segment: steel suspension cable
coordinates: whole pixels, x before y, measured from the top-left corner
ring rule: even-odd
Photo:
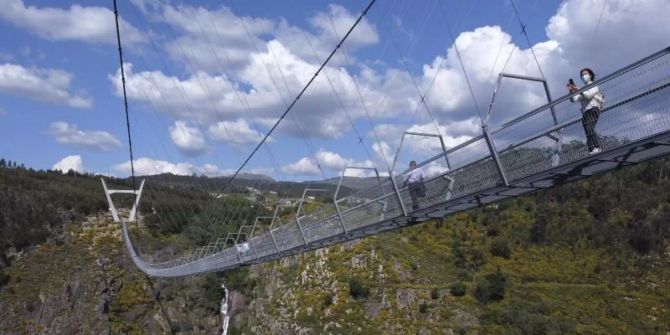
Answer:
[[[500,72],[504,72],[509,63],[510,62],[516,48],[512,47],[508,56]],[[535,0],[529,14],[530,18],[533,14],[537,6],[538,0]],[[513,19],[515,15],[514,11],[512,11],[511,15],[511,19]]]
[[[396,50],[400,56],[406,71],[409,75],[420,99],[414,112],[416,113],[421,105],[423,105],[435,127],[438,135],[443,135],[440,126],[431,110],[428,106],[426,101],[433,85],[434,85],[437,76],[445,63],[447,59],[446,57],[442,59],[430,82],[423,92],[421,92],[417,83],[409,68],[407,61],[407,57],[403,54],[398,45],[395,42]],[[471,5],[464,15],[461,15],[456,27],[458,29],[464,21],[465,17],[469,16],[478,1],[471,1]],[[423,26],[421,30],[422,32],[425,26]],[[424,23],[428,21],[429,20],[425,20]]]
[[[394,48],[400,57],[402,63],[405,70],[409,76],[414,87],[419,97],[419,101],[415,110],[415,114],[421,105],[423,105],[435,127],[438,135],[441,135],[442,133],[438,123],[436,119],[428,106],[425,101],[425,96],[428,90],[422,93],[417,82],[410,69],[407,61],[407,57],[404,55],[399,46],[398,43],[393,43]],[[419,35],[423,34],[423,31],[425,28],[429,19],[423,19],[422,26],[419,32]],[[435,4],[430,12],[431,16],[435,6]],[[384,21],[388,27],[388,19]],[[435,77],[439,71],[439,67],[436,73]],[[393,42],[396,40],[392,38]]]
[[[115,0],[113,2],[114,7],[115,21],[118,49],[122,82],[126,123],[127,135],[128,138],[130,161],[133,190],[136,191],[136,186],[133,154],[131,134],[130,124],[129,117],[127,96],[126,89],[126,85],[122,47],[120,35],[118,8],[117,7],[117,1]]]
[[[593,45],[594,42],[598,32],[599,27],[601,23],[602,18],[606,8],[607,2],[606,0],[603,0],[603,4],[598,20],[591,38],[591,42],[590,45]]]
[[[334,84],[327,72],[327,69],[324,69],[324,74],[340,106],[352,128],[353,131],[357,138],[359,144],[361,144],[364,150],[366,155],[370,161],[373,161],[372,155],[370,153],[366,145],[363,137],[358,130],[355,125],[353,120],[340,95],[336,89]],[[310,48],[316,62],[321,62],[315,49],[309,37],[305,31],[301,30],[302,34]],[[335,33],[336,38],[339,39],[339,36],[336,31],[333,23],[331,14],[327,13],[331,24]],[[289,2],[293,5],[293,1]]]
[[[336,46],[307,83],[282,114],[263,138],[261,142],[257,145],[244,162],[231,177],[227,184],[228,185],[237,177],[239,173],[246,165],[262,145],[266,142],[268,138],[274,131],[285,117],[289,113],[293,107],[302,96],[319,74],[346,40],[354,29],[367,13],[376,0],[371,0],[370,2],[357,19],[345,35]]]
[[[310,80],[287,108],[286,110],[279,119],[263,138],[245,161],[230,179],[224,188],[225,189],[232,183],[239,173],[250,160],[258,150],[265,142],[270,135],[289,112],[298,100],[308,88],[335,53],[368,11],[374,3],[376,1],[372,0],[367,7],[352,26],[347,34],[339,43],[326,60],[316,72]],[[291,115],[301,136],[306,143],[311,153],[313,149],[302,132],[299,125],[293,116]],[[243,20],[240,17],[240,21],[249,36],[251,41],[258,51],[260,53],[257,46]],[[274,53],[269,45],[269,47],[273,57],[274,57],[288,91],[288,85]],[[284,98],[269,70],[264,64],[265,68],[272,80],[283,101]],[[325,175],[318,160],[317,162],[317,167],[325,179]]]
[[[314,154],[314,149],[312,143],[304,134],[294,115],[290,114],[291,119],[295,125],[299,135],[307,148],[308,154],[310,157],[314,157],[318,169],[323,178],[327,179],[320,163]],[[264,68],[284,105],[288,108],[289,105],[276,80],[265,62],[261,61]],[[268,49],[274,60],[288,94],[291,94],[289,87],[277,58],[270,44],[268,42]],[[236,16],[243,27],[249,40],[252,44],[258,54],[262,54],[245,22],[240,16]],[[236,8],[233,8],[236,12]]]
[[[465,79],[476,109],[483,126],[484,124],[484,119],[476,99],[475,95],[461,56],[455,38],[447,20],[446,12],[443,5],[442,6],[442,1],[439,1],[441,12],[445,20],[445,24],[448,32],[453,42],[453,45],[455,50],[462,70],[464,74]]]
[[[510,0],[511,3],[515,14],[520,25],[522,30],[522,34],[524,35],[526,41],[529,46],[532,55],[535,61],[541,76],[544,79],[546,79],[536,55],[533,47],[532,43],[531,43],[527,33],[526,26],[523,22],[521,18],[514,0]]]
[[[206,231],[210,228],[211,224],[216,218],[214,212],[217,206],[215,205],[210,207],[208,212],[202,213],[206,217],[203,217],[206,225],[202,229]],[[174,85],[177,87],[181,97],[186,105],[189,112],[194,113],[193,104],[185,93],[182,85]],[[159,59],[165,68],[169,70],[169,67],[161,56],[152,38],[149,39]],[[153,77],[149,77],[150,81],[152,81],[157,91],[162,95],[163,95],[162,91],[160,87]],[[184,52],[184,53],[187,58],[187,62],[194,68],[189,56]],[[234,148],[234,150],[241,162],[240,152]],[[201,84],[201,87],[208,92],[209,92],[208,88],[204,87],[202,81],[198,80]],[[201,128],[204,128],[197,117],[196,121]],[[143,59],[141,50],[137,50],[139,55]],[[210,97],[209,102],[215,107],[213,102]],[[224,124],[225,131],[230,134],[226,126]],[[184,49],[179,45],[183,53]],[[194,179],[188,176],[189,180]],[[219,117],[219,121],[223,120]],[[215,115],[219,116],[218,113]],[[145,63],[149,63],[145,61]]]
[[[509,27],[511,23],[514,18],[514,14],[512,13],[511,12],[508,22],[505,27],[503,31],[503,36],[501,36],[501,41],[494,61],[489,75],[489,80],[491,80],[496,66],[497,64],[504,45],[505,38],[504,31],[508,30]],[[512,52],[514,48],[513,46],[512,50]],[[500,72],[504,71],[504,69]],[[506,61],[505,66],[507,63]]]
[[[192,105],[192,103],[186,96],[181,85],[176,85],[182,98],[186,104],[190,107],[187,108],[192,112],[193,112]],[[168,67],[158,51],[153,39],[150,39],[151,44],[156,52],[164,67]],[[212,213],[205,218],[206,220],[206,226],[202,229],[207,230],[208,230],[210,225],[211,225],[212,219]],[[157,90],[161,95],[163,94],[161,89],[160,87],[153,77],[150,77],[150,79],[153,83]],[[152,99],[148,99],[148,94],[147,96],[146,91],[143,91],[144,93],[145,98],[153,103]],[[190,60],[190,58],[186,59],[193,68],[193,65]],[[229,216],[224,219],[227,220],[231,216],[229,214]],[[257,186],[252,183],[252,186],[256,187]],[[168,212],[168,216],[170,216],[171,212]],[[182,50],[183,52],[183,49],[180,44],[181,51]],[[189,56],[184,52],[187,58]],[[214,103],[211,100],[210,98],[210,103]],[[189,176],[189,180],[192,179]],[[141,57],[141,50],[140,52],[139,51]],[[148,64],[147,60],[145,63]],[[184,212],[182,208],[182,213]],[[207,88],[203,87],[204,88],[208,90]],[[194,214],[196,213],[192,213],[190,214]],[[144,57],[141,58],[144,59]],[[261,136],[260,133],[259,136]],[[202,86],[202,81],[201,84]],[[241,157],[240,160],[241,162]],[[261,182],[256,182],[259,183]],[[230,206],[225,206],[228,207]],[[240,210],[239,208],[238,211]],[[202,213],[205,214],[207,213]]]

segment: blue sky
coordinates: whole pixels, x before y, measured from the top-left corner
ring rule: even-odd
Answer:
[[[234,170],[281,113],[367,3],[359,1],[223,1],[215,5],[208,1],[119,0],[134,146],[139,173],[161,173],[224,175]],[[455,51],[458,47],[480,107],[488,105],[497,73],[503,71],[538,76],[537,66],[512,10],[511,1],[398,1],[378,1],[325,71],[274,134],[267,148],[260,151],[245,171],[264,173],[280,179],[309,179],[335,176],[347,165],[384,167],[382,155],[393,156],[403,130],[419,130],[442,134],[450,147],[478,133],[480,124]],[[127,175],[128,147],[118,76],[119,65],[111,3],[95,1],[62,2],[17,0],[0,0],[5,10],[0,15],[0,105],[0,156],[38,169],[73,169],[122,176]],[[516,4],[541,67],[557,97],[563,94],[563,82],[587,63],[602,75],[670,44],[664,23],[670,13],[668,1],[580,0],[557,1],[517,0]],[[511,118],[542,103],[540,91],[520,97],[514,93],[503,99],[498,121]],[[408,144],[405,160],[430,156],[436,149],[434,143],[415,141]],[[425,106],[420,105],[415,84],[428,98]],[[446,29],[448,23],[456,38],[456,48]],[[428,107],[436,122],[425,112]]]

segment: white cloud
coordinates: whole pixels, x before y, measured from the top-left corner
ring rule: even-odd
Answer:
[[[215,124],[210,126],[208,130],[209,135],[212,139],[238,145],[254,143],[258,143],[261,140],[262,136],[258,131],[251,129],[248,123],[243,119],[239,119],[236,121],[220,121]]]
[[[308,20],[315,33],[291,25],[283,19],[275,20],[260,17],[238,16],[231,9],[224,6],[214,9],[184,5],[177,6],[148,4],[143,1],[135,1],[139,9],[145,12],[151,7],[158,18],[178,31],[181,35],[166,44],[167,51],[173,58],[187,61],[189,65],[194,65],[197,69],[215,73],[225,71],[234,76],[241,69],[249,63],[249,54],[268,52],[272,46],[269,42],[276,40],[302,59],[314,60],[314,52],[322,60],[330,53],[358,17],[339,5],[330,5],[326,11],[318,13]],[[351,52],[357,49],[377,43],[380,39],[374,25],[363,19],[342,46],[344,50]],[[342,54],[337,54],[332,63],[343,64]],[[333,31],[333,24],[337,32]]]
[[[210,176],[219,176],[232,174],[235,171],[228,169],[222,169],[213,164],[205,164],[201,166],[196,166],[190,163],[182,162],[174,163],[162,160],[158,160],[145,157],[134,159],[134,167],[136,175],[153,175],[165,173],[169,173],[177,175],[181,175],[204,174]],[[129,175],[131,172],[131,165],[129,160],[125,162],[112,166],[112,170],[123,175]]]
[[[173,76],[168,76],[159,71],[144,71],[137,73],[133,72],[133,63],[126,63],[124,67],[125,71],[127,91],[128,98],[133,100],[151,104],[160,111],[182,120],[195,120],[199,123],[211,122],[224,114],[237,115],[243,111],[235,96],[234,91],[230,90],[230,83],[223,77],[210,75],[202,71],[183,80]],[[108,78],[115,87],[115,93],[121,97],[123,93],[120,69],[115,75],[109,75]],[[216,90],[209,90],[208,87],[216,87]]]
[[[315,176],[320,174],[320,171],[317,165],[313,159],[306,157],[304,157],[299,160],[293,163],[287,165],[281,168],[282,172],[287,174],[294,175],[310,175]]]
[[[61,173],[66,173],[71,170],[81,173],[84,173],[85,171],[83,164],[82,159],[80,155],[72,155],[63,158],[52,167],[53,170],[59,170],[63,172]]]
[[[395,152],[393,151],[388,143],[384,141],[379,141],[381,142],[375,142],[372,144],[372,148],[383,163],[384,159],[388,162],[389,166],[392,164],[393,159],[395,155]],[[383,166],[385,167],[385,163]]]
[[[285,21],[279,23],[275,38],[295,54],[311,62],[320,63],[328,56],[357,19],[358,15],[354,15],[342,6],[331,4],[325,12],[319,12],[308,20],[315,32],[315,34],[292,25]],[[342,51],[352,53],[358,49],[379,43],[379,36],[376,27],[364,18],[352,32],[342,46]],[[346,64],[343,53],[339,51],[331,61],[331,65],[342,65]],[[349,54],[349,62],[355,62],[355,58]],[[317,59],[314,59],[316,53]]]
[[[128,99],[151,104],[160,111],[180,119],[196,120],[200,123],[235,120],[241,117],[256,120],[270,120],[280,114],[297,92],[318,68],[318,65],[307,62],[293,54],[278,41],[270,41],[269,45],[275,53],[249,54],[249,63],[239,74],[240,82],[251,86],[246,90],[239,89],[237,83],[231,83],[228,77],[199,72],[182,79],[166,75],[159,71],[134,72],[131,64],[126,65]],[[309,137],[337,138],[351,127],[336,96],[324,76],[319,76],[309,90],[295,106],[278,131],[298,135],[299,131],[294,119],[298,122],[303,134]],[[357,79],[369,113],[374,118],[386,118],[405,113],[411,106],[408,94],[414,90],[408,83],[408,76],[400,71],[394,70],[381,74],[368,74]],[[364,117],[365,113],[353,81],[354,76],[346,69],[328,67],[326,70],[342,102],[353,120]],[[120,71],[108,78],[115,86],[117,96],[122,94]],[[275,65],[266,68],[267,64],[274,64],[276,57],[281,65],[281,74]],[[276,83],[283,95],[277,94]],[[272,73],[273,79],[267,75],[267,69]],[[288,93],[285,87],[291,88]]]
[[[356,161],[352,159],[343,157],[337,153],[321,149],[312,157],[304,157],[295,162],[282,167],[282,171],[287,174],[294,175],[319,175],[321,172],[319,166],[335,174],[339,175],[345,167],[374,167],[374,163],[369,160],[361,161]],[[347,176],[356,176],[361,177],[366,176],[370,176],[372,172],[370,170],[354,169],[347,170]]]
[[[352,159],[344,158],[337,153],[321,149],[315,155],[316,160],[324,167],[334,171],[340,171],[347,167],[373,167],[373,163],[371,161],[367,160],[360,162],[358,162]]]
[[[439,126],[439,133],[434,123],[406,125],[396,124],[382,124],[375,126],[375,131],[385,149],[384,153],[392,156],[386,156],[390,161],[395,155],[395,151],[391,150],[390,144],[396,147],[400,144],[403,132],[409,132],[430,135],[442,135],[446,149],[453,147],[481,133],[481,126],[478,118],[470,118],[460,121],[453,121]],[[406,135],[403,146],[403,151],[422,154],[433,153],[437,150],[441,150],[440,140],[435,137],[411,135]],[[373,143],[373,149],[379,155],[381,154],[378,143]],[[374,139],[372,130],[368,135]]]
[[[79,130],[75,124],[71,124],[61,121],[51,123],[51,124],[47,132],[56,139],[60,143],[74,145],[84,147],[95,150],[104,151],[108,151],[120,147],[121,143],[115,136],[105,131],[85,131]]]
[[[667,28],[667,21],[670,14],[670,2],[663,0],[605,0],[577,1],[573,0],[563,2],[556,13],[550,20],[546,28],[548,37],[560,45],[559,54],[555,55],[564,59],[570,66],[571,72],[576,72],[580,67],[590,66],[604,74],[644,56],[668,46],[670,42],[670,35]],[[596,32],[597,17],[605,6],[600,26]]]
[[[96,43],[116,43],[116,31],[113,12],[109,9],[104,7],[85,7],[75,4],[66,9],[51,7],[26,6],[22,0],[0,0],[1,11],[0,18],[41,37],[52,41],[73,40]],[[125,44],[145,41],[145,37],[142,32],[121,18],[119,22]]]
[[[48,103],[64,105],[77,108],[90,108],[92,105],[92,100],[83,93],[70,93],[69,90],[73,75],[63,70],[51,69],[25,68],[19,65],[11,64],[0,64],[0,91],[14,95],[27,97]]]
[[[254,44],[265,52],[265,42],[259,38],[260,35],[271,33],[274,29],[275,24],[270,20],[262,18],[238,17],[226,6],[212,11],[202,7],[182,6],[175,7],[168,5],[162,8],[162,20],[183,34],[179,37],[168,43],[167,48],[169,54],[176,59],[187,60],[189,64],[194,64],[200,70],[206,70],[211,72],[232,71],[248,63],[248,54],[255,51]]]
[[[198,128],[189,127],[186,121],[175,121],[174,125],[169,128],[171,139],[182,153],[191,156],[199,155],[205,152],[206,148],[206,145],[204,137]]]

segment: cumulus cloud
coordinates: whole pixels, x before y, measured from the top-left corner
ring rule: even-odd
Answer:
[[[73,75],[63,70],[51,69],[25,68],[20,65],[10,64],[0,64],[0,91],[14,95],[27,97],[44,102],[54,104],[65,105],[77,108],[90,108],[92,105],[92,100],[83,93],[70,93],[70,85]]]
[[[173,142],[181,152],[189,156],[194,156],[202,154],[206,151],[206,145],[204,137],[200,130],[196,128],[188,126],[187,122],[183,121],[175,121],[174,125],[169,128],[170,136]]]
[[[309,175],[313,176],[321,174],[320,167],[328,171],[339,175],[345,167],[374,167],[373,162],[369,160],[359,161],[352,159],[343,157],[339,154],[331,151],[321,149],[311,157],[304,157],[295,162],[282,167],[282,171],[287,174],[294,175]],[[354,176],[361,177],[371,175],[371,170],[351,169],[347,171],[347,176]]]
[[[200,123],[211,122],[224,114],[237,115],[243,111],[235,96],[234,91],[230,89],[231,83],[225,78],[221,76],[210,75],[204,72],[200,72],[183,80],[175,76],[169,76],[159,71],[150,71],[134,72],[132,63],[126,63],[124,67],[125,72],[128,98],[137,101],[151,104],[160,111],[179,119],[196,120]],[[119,96],[123,96],[123,92],[120,69],[113,75],[107,76],[115,88],[115,93]],[[216,90],[209,90],[208,87],[216,87]]]
[[[199,69],[212,72],[233,71],[247,63],[249,53],[254,52],[256,47],[265,50],[265,43],[259,36],[263,34],[271,33],[274,29],[276,23],[264,18],[238,17],[226,6],[212,11],[202,7],[195,7],[184,5],[176,7],[167,5],[162,8],[161,20],[170,25],[179,32],[180,36],[167,44],[168,53],[174,58],[188,61]]]
[[[78,129],[77,125],[68,123],[63,121],[52,122],[48,130],[48,134],[52,136],[60,143],[61,143],[84,147],[95,150],[104,151],[108,151],[120,147],[121,143],[115,136],[105,131],[83,131]]]
[[[220,121],[209,127],[208,132],[210,137],[215,140],[239,145],[246,144],[257,143],[261,140],[262,136],[258,131],[251,129],[248,123],[243,119],[239,119],[236,121]]]
[[[75,4],[66,9],[51,7],[26,6],[22,0],[0,0],[0,5],[3,9],[0,13],[0,18],[17,26],[27,30],[43,38],[54,41],[75,40],[93,43],[106,43],[111,44],[116,43],[116,33],[114,19],[114,14],[109,8],[92,6],[85,7]],[[130,43],[142,42],[146,39],[142,32],[121,18],[119,22],[125,43]]]
[[[228,121],[242,117],[266,120],[279,116],[288,103],[317,69],[318,65],[310,63],[298,57],[279,42],[273,40],[269,44],[275,53],[250,54],[249,63],[239,74],[241,82],[250,85],[250,89],[242,90],[227,77],[200,72],[181,78],[166,75],[159,71],[148,71],[134,72],[131,64],[126,64],[127,91],[129,99],[153,105],[160,111],[180,119],[197,119],[199,123],[214,122],[221,119]],[[310,89],[293,108],[290,115],[279,130],[297,136],[301,130],[305,136],[332,139],[340,136],[351,127],[341,106],[345,107],[347,112],[354,120],[365,116],[365,111],[353,82],[355,76],[346,69],[329,67],[323,71],[327,72],[338,95],[336,95],[324,76],[318,77]],[[365,98],[368,113],[374,118],[390,117],[404,113],[412,107],[406,96],[415,89],[407,85],[408,76],[400,70],[391,70],[381,74],[369,74],[356,79]],[[117,96],[122,94],[120,71],[108,78],[115,86]],[[274,64],[277,58],[282,71],[275,67],[267,69],[266,64]],[[267,71],[273,76],[268,76]]]
[[[63,173],[67,173],[71,170],[81,173],[85,172],[82,159],[80,155],[70,155],[72,156],[67,156],[62,159],[58,162],[51,168],[54,170],[59,170]]]
[[[162,160],[158,160],[146,157],[142,157],[134,160],[135,175],[155,175],[165,173],[169,173],[177,175],[184,175],[203,174],[209,176],[220,176],[232,174],[235,171],[228,169],[222,169],[214,164],[205,164],[201,166],[197,166],[186,162],[179,162],[175,163]],[[129,175],[131,172],[131,166],[130,161],[126,161],[126,162],[114,165],[111,169],[115,172],[124,175]]]
[[[359,162],[352,159],[342,157],[340,154],[334,152],[328,151],[322,149],[318,151],[315,155],[315,159],[324,167],[334,171],[340,171],[347,167],[373,167],[373,163],[369,160]]]
[[[550,19],[546,29],[549,39],[559,44],[559,51],[553,56],[562,58],[573,72],[589,64],[604,74],[651,53],[657,51],[670,44],[670,36],[667,32],[667,20],[670,13],[670,2],[662,0],[605,0],[577,1],[573,0],[563,2],[554,16]],[[602,20],[596,32],[596,26],[598,22],[596,17],[603,10]]]
[[[315,161],[308,157],[304,157],[299,160],[293,163],[291,163],[281,168],[282,172],[291,175],[295,175],[316,176],[320,174],[320,171]]]
[[[314,33],[289,24],[284,20],[279,23],[275,37],[279,42],[301,58],[317,63],[322,62],[331,52],[335,45],[337,45],[358,17],[358,13],[352,13],[342,6],[331,4],[325,12],[319,12],[308,20],[313,29]],[[375,25],[364,18],[350,35],[342,46],[342,51],[350,53],[367,46],[379,43],[379,35]],[[342,52],[336,54],[331,63],[339,66],[346,64]],[[356,59],[349,59],[350,63]]]
[[[439,132],[434,123],[405,125],[399,124],[382,124],[375,126],[375,131],[368,134],[370,138],[374,139],[374,132],[381,141],[378,143],[373,141],[372,148],[377,155],[380,166],[383,166],[383,154],[390,165],[397,155],[399,154],[396,168],[404,169],[407,164],[410,160],[422,161],[443,152],[439,138],[434,137],[410,135],[406,135],[404,140],[402,149],[398,154],[397,150],[400,144],[403,132],[407,132],[442,136],[446,149],[456,146],[478,135],[481,131],[481,125],[478,118],[472,118],[461,121],[453,121],[439,126]]]

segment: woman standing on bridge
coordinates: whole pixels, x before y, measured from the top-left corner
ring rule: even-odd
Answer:
[[[604,102],[603,94],[599,90],[598,86],[594,86],[572,97],[570,101],[575,102],[579,101],[581,104],[583,117],[582,124],[586,134],[589,154],[595,154],[601,152],[601,144],[598,135],[595,130],[595,127]],[[581,78],[585,85],[591,85],[595,79],[595,73],[589,68],[585,68],[580,71]],[[571,78],[567,86],[570,93],[573,93],[579,90]]]

